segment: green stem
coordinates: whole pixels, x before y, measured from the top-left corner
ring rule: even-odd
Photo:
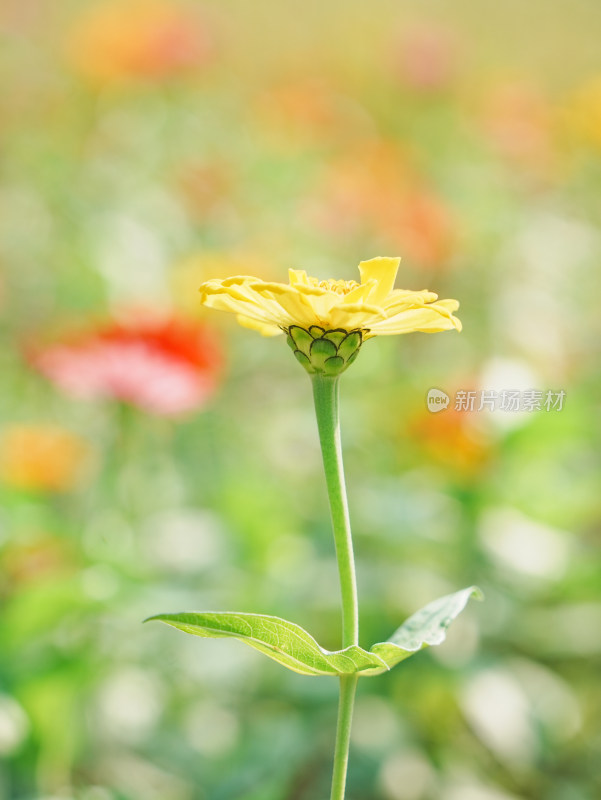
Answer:
[[[358,602],[354,558],[347,498],[344,477],[340,436],[338,394],[338,376],[312,375],[315,407],[331,514],[340,581],[342,601],[342,648],[358,644]],[[329,800],[344,800],[352,718],[357,679],[356,675],[340,677],[340,694],[331,796]]]
[[[358,679],[357,675],[348,675],[340,677],[340,692],[334,761],[330,800],[344,800],[352,719],[355,694]]]
[[[340,581],[342,601],[342,648],[358,644],[358,603],[353,549],[343,467],[340,436],[338,401],[338,377],[314,375],[312,379],[316,414],[331,514]]]

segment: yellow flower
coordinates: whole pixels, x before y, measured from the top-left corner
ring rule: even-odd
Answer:
[[[235,313],[240,324],[258,330],[265,335],[276,335],[287,331],[292,325],[307,329],[315,324],[327,330],[361,330],[363,339],[379,335],[392,335],[415,331],[436,332],[451,329],[461,330],[461,323],[452,313],[460,304],[455,300],[438,300],[436,294],[425,290],[414,291],[393,289],[400,258],[381,258],[361,262],[359,266],[361,282],[328,279],[321,281],[308,275],[302,270],[289,270],[289,284],[267,282],[248,276],[238,276],[220,280],[209,280],[200,286],[201,302],[208,307]]]
[[[304,270],[289,270],[289,284],[263,281],[249,276],[240,276],[204,282],[200,288],[201,302],[209,307],[234,313],[241,325],[252,328],[268,336],[286,333],[297,358],[310,373],[338,374],[354,360],[363,341],[374,336],[400,334],[416,331],[435,332],[452,329],[461,330],[461,323],[453,314],[459,304],[453,299],[439,300],[436,294],[425,290],[416,291],[393,289],[400,259],[379,257],[359,263],[361,282],[329,279],[321,280],[308,276]]]

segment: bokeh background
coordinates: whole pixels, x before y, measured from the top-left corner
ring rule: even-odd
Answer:
[[[159,611],[201,609],[246,610],[280,615],[307,627],[325,647],[338,648],[339,610],[337,578],[308,380],[281,339],[267,340],[197,306],[197,287],[203,279],[243,273],[283,281],[289,266],[320,276],[354,278],[358,261],[378,255],[403,255],[399,285],[460,298],[464,332],[370,340],[342,383],[343,438],[358,561],[363,646],[386,638],[411,612],[440,595],[477,582],[487,596],[455,622],[445,646],[418,655],[384,677],[360,682],[349,777],[348,800],[594,800],[601,795],[601,592],[599,537],[599,305],[601,138],[601,6],[595,1],[318,2],[141,0],[3,0],[0,16],[0,369],[0,797],[7,800],[313,800],[327,796],[338,682],[298,677],[236,642],[200,640],[141,620]],[[523,389],[566,391],[563,410],[514,413],[427,412],[425,398],[430,386],[444,390]]]

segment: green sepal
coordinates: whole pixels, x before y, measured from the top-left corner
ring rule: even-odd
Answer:
[[[324,333],[323,338],[327,339],[335,344],[336,348],[338,348],[343,339],[348,335],[348,331],[341,329],[334,329]]]
[[[324,371],[324,365],[326,360],[336,356],[337,354],[337,349],[334,343],[324,338],[320,338],[314,340],[311,346],[309,357],[312,365],[316,371]]]
[[[324,364],[324,373],[328,375],[335,376],[339,374],[345,368],[345,364],[344,360],[339,356],[332,356],[334,357],[327,358]]]
[[[299,350],[308,357],[309,355],[311,345],[314,337],[307,331],[299,326],[291,326],[287,332],[287,340],[293,350]]]
[[[304,675],[328,675],[335,676],[357,674],[361,676],[374,676],[387,671],[423,648],[443,643],[449,625],[465,607],[470,597],[482,597],[478,587],[470,587],[434,601],[413,615],[385,642],[374,644],[368,652],[357,645],[337,651],[328,651],[321,647],[309,633],[296,624],[277,617],[240,612],[190,612],[157,615],[148,619],[161,621],[184,632],[206,638],[234,638],[244,642],[291,670]]]
[[[350,355],[346,361],[346,367],[350,366],[356,359],[359,355],[360,349],[358,349]]]
[[[299,350],[295,350],[294,354],[296,358],[299,362],[310,374],[314,374],[315,370],[312,365],[310,360],[307,355]]]
[[[287,331],[287,342],[300,362],[310,374],[322,374],[334,377],[340,374],[356,359],[362,343],[362,334],[361,330],[348,331],[341,329],[326,330],[320,326],[314,325],[306,329],[293,325]]]
[[[338,348],[338,354],[347,361],[357,354],[362,342],[362,335],[360,331],[352,331],[343,339]]]

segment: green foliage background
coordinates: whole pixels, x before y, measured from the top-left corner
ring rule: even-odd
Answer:
[[[0,426],[53,423],[82,436],[93,454],[76,486],[62,493],[18,489],[7,478],[0,489],[0,797],[9,800],[312,800],[327,795],[338,682],[294,675],[234,641],[202,641],[141,620],[162,610],[229,609],[282,616],[306,627],[324,647],[338,648],[338,587],[309,383],[282,339],[266,340],[215,314],[203,316],[217,328],[228,363],[215,398],[195,415],[175,423],[111,403],[79,403],[58,393],[26,364],[24,348],[65,327],[91,324],[119,308],[167,308],[199,317],[194,290],[202,279],[241,272],[284,280],[289,265],[323,277],[354,278],[358,261],[377,255],[405,255],[398,284],[461,299],[462,335],[390,337],[367,342],[342,382],[343,440],[358,567],[363,647],[384,639],[413,611],[440,595],[476,583],[487,596],[455,622],[446,645],[418,655],[389,674],[360,684],[349,778],[348,800],[593,800],[600,796],[601,557],[599,551],[599,312],[601,115],[600,10],[595,2],[419,3],[368,2],[283,4],[264,1],[170,5],[200,13],[214,43],[208,63],[156,77],[131,75],[108,86],[93,81],[66,56],[74,25],[91,3],[3,3],[0,62],[0,307]],[[564,390],[564,409],[520,414],[428,414],[424,399],[430,387]],[[413,83],[403,58],[425,29],[443,54],[439,82],[429,87]],[[408,213],[425,192],[439,210],[423,222]],[[392,197],[411,219],[383,227]],[[399,230],[418,239],[407,256]]]

